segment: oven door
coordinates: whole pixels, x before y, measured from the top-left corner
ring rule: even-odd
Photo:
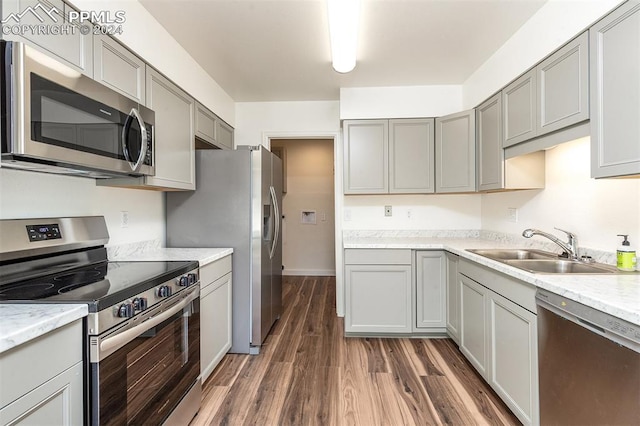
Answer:
[[[177,300],[168,299],[160,308],[154,307],[138,315],[116,330],[90,338],[91,370],[91,424],[96,425],[163,424],[185,397],[189,393],[189,400],[193,399],[191,389],[198,383],[200,370],[200,339],[199,286],[194,286],[187,291],[183,291]],[[197,405],[189,420],[196,414],[199,407],[200,397],[198,393]],[[178,411],[185,411],[182,406]],[[143,316],[139,321],[134,319]]]
[[[10,118],[10,125],[2,135],[2,150],[4,163],[10,167],[19,167],[22,162],[31,162],[29,168],[36,168],[35,164],[62,168],[102,172],[106,175],[153,175],[153,127],[156,115],[153,111],[64,65],[24,44],[15,42],[3,44],[4,56],[10,55],[11,60],[5,58],[3,79],[8,79],[8,87],[12,95],[7,100],[4,113]]]

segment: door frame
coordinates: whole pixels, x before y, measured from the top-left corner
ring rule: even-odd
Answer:
[[[320,132],[305,131],[301,132],[275,132],[262,132],[262,144],[270,150],[271,144],[271,139],[329,139],[333,140],[334,154],[334,206],[335,228],[334,232],[335,244],[336,288],[336,312],[339,317],[344,317],[344,282],[342,224],[343,198],[343,190],[342,173],[340,172],[343,168],[342,147],[341,133],[328,131]]]

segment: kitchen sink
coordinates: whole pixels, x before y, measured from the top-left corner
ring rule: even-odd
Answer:
[[[536,259],[557,259],[558,255],[554,253],[539,250],[529,249],[470,249],[469,251],[477,254],[486,257],[496,260],[513,260]]]
[[[561,258],[555,253],[531,249],[469,249],[468,251],[500,262],[532,273],[547,274],[614,274],[618,273],[615,267],[603,264],[595,263],[588,263]]]
[[[557,274],[614,274],[617,272],[614,267],[602,264],[585,263],[577,261],[562,259],[549,259],[545,260],[506,260],[503,263],[534,273]]]

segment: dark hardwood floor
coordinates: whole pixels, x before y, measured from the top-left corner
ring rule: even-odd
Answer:
[[[471,425],[475,424],[516,425],[520,423],[464,358],[451,339],[404,339],[344,338],[343,319],[336,316],[335,303],[335,277],[284,277],[283,296],[285,309],[282,318],[277,322],[258,356],[227,354],[203,387],[202,409],[191,425],[429,425],[434,424]]]

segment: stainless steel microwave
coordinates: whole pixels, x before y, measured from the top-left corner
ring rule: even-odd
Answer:
[[[77,175],[97,178],[154,175],[154,131],[155,113],[151,110],[23,43],[2,41],[0,75],[2,87],[0,104],[1,112],[0,126],[2,167],[8,167],[45,172]]]

